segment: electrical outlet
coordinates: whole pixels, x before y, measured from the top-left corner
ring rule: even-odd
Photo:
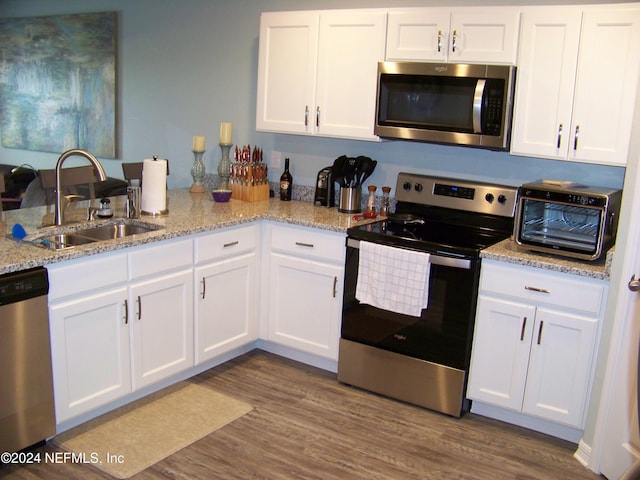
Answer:
[[[282,153],[278,151],[273,151],[271,152],[270,161],[270,167],[275,170],[278,170],[282,168]]]

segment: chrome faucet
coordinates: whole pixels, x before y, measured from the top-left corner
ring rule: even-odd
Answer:
[[[64,225],[64,206],[62,200],[63,194],[62,196],[61,173],[63,164],[69,157],[77,155],[86,158],[96,169],[100,181],[104,181],[108,178],[103,167],[93,154],[81,149],[72,149],[63,153],[59,158],[56,165],[55,174],[56,185],[55,222],[54,220],[55,225]]]

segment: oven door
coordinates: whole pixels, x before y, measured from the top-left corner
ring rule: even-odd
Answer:
[[[428,308],[423,310],[420,318],[379,309],[370,305],[360,303],[355,297],[359,258],[359,241],[350,238],[347,242],[346,263],[341,334],[344,339],[461,370],[468,371],[479,277],[478,259],[448,257],[437,254],[431,254]]]
[[[542,252],[553,253],[575,258],[590,260],[597,259],[601,255],[605,238],[607,234],[606,209],[599,206],[580,205],[523,197],[519,199],[515,235],[516,243],[520,246]]]

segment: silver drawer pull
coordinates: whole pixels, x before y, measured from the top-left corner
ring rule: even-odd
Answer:
[[[232,242],[231,242],[223,244],[223,248],[227,248],[239,244],[239,241],[234,241]]]
[[[295,245],[310,248],[314,248],[314,244],[310,243],[300,242],[295,242]]]
[[[552,293],[550,291],[546,289],[529,286],[527,286],[523,287],[527,290],[542,293],[548,294]]]

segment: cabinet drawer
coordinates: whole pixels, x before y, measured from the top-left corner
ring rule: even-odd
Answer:
[[[49,299],[54,300],[70,295],[74,295],[92,290],[103,289],[115,284],[127,282],[127,255],[123,253],[116,254],[105,254],[87,259],[80,259],[47,266],[50,284]]]
[[[482,291],[515,297],[534,303],[540,303],[562,307],[577,311],[599,314],[606,294],[606,285],[600,281],[563,273],[521,266],[483,261],[482,265],[480,289]]]
[[[258,243],[258,225],[252,225],[246,227],[230,229],[204,235],[195,239],[195,261],[197,264],[218,259],[228,256],[233,256],[253,251],[255,250]]]
[[[301,227],[289,227],[273,225],[271,229],[271,250],[295,255],[332,261],[333,262],[343,264],[345,257],[345,235],[338,233],[334,233],[320,230]]]
[[[191,239],[186,240],[172,241],[141,247],[129,254],[130,270],[130,278],[134,279],[161,272],[180,268],[191,267],[193,260],[193,243]]]

